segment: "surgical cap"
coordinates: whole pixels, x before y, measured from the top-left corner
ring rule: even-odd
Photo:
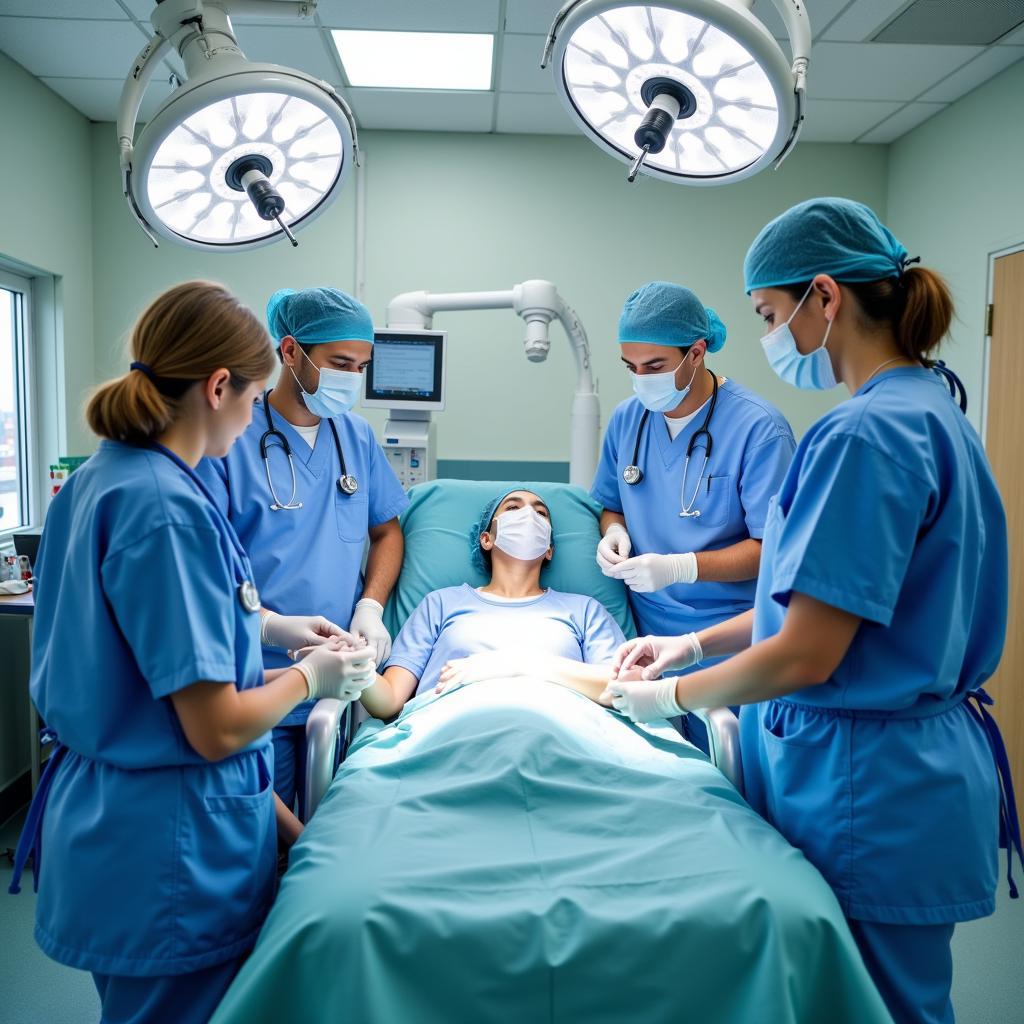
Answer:
[[[529,493],[538,493],[524,485],[517,484],[503,491],[484,506],[477,520],[471,528],[469,535],[470,553],[471,562],[475,569],[486,575],[490,572],[479,541],[481,534],[489,531],[490,524],[499,505],[512,493],[518,491],[529,491]]]
[[[803,284],[819,274],[826,274],[841,282],[868,282],[899,276],[906,267],[908,251],[880,221],[876,214],[864,204],[843,198],[824,197],[806,201],[791,208],[764,227],[748,250],[744,264],[745,289],[748,294],[755,289]]]
[[[290,335],[303,345],[348,340],[374,342],[374,331],[371,317],[367,308],[355,298],[335,288],[318,287],[300,290],[282,289],[272,295],[267,306],[267,320],[270,331],[278,345],[283,338]]]
[[[693,291],[680,285],[664,282],[651,282],[634,291],[626,301],[619,322],[619,343],[635,342],[685,348],[702,339],[706,339],[709,352],[716,352],[722,348],[726,339],[726,328],[714,310],[703,306]]]

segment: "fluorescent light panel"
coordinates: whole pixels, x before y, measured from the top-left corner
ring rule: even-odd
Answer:
[[[493,34],[386,31],[332,30],[332,36],[351,86],[358,87],[488,91],[492,85]]]

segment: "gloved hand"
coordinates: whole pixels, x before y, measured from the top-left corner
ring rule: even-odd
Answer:
[[[372,647],[363,647],[357,650],[345,649],[334,643],[327,643],[314,648],[300,661],[293,666],[306,678],[309,699],[332,698],[347,702],[357,699],[361,693],[375,681],[376,675]]]
[[[677,583],[694,583],[697,579],[697,563],[696,556],[693,552],[680,554],[662,554],[648,553],[621,561],[606,572],[606,575],[623,580],[634,592],[653,592]]]
[[[599,701],[606,703],[610,699],[612,707],[621,712],[634,721],[644,723],[679,716],[687,712],[676,702],[675,691],[678,678],[672,677],[667,679],[651,682],[628,682],[620,679],[610,682],[605,691],[599,696]]]
[[[362,598],[355,606],[354,612],[350,625],[350,631],[357,637],[362,637],[366,643],[375,653],[375,658],[378,665],[384,665],[390,655],[392,644],[391,636],[382,621],[383,606],[372,598]]]
[[[596,555],[597,563],[605,575],[610,575],[610,570],[616,565],[627,559],[632,548],[632,543],[628,533],[624,526],[618,523],[613,523],[608,529],[598,544]]]
[[[283,615],[263,609],[261,621],[260,641],[263,646],[280,648],[291,651],[322,644],[333,638],[337,638],[355,647],[353,636],[322,616],[297,616]]]
[[[626,676],[632,669],[641,668],[640,678],[644,680],[656,679],[668,670],[681,670],[700,663],[703,658],[703,651],[696,633],[689,633],[681,636],[646,636],[627,641],[617,649],[612,663],[611,676],[613,680]]]
[[[442,667],[435,693],[443,693],[471,683],[498,678],[505,678],[537,674],[541,671],[540,659],[517,651],[507,649],[503,650],[481,652],[464,658],[450,660]]]

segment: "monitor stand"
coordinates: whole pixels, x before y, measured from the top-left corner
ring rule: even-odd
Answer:
[[[391,409],[383,432],[382,447],[390,465],[403,487],[407,490],[413,486],[436,478],[437,447],[436,442],[436,423],[432,422],[431,413],[423,411]]]

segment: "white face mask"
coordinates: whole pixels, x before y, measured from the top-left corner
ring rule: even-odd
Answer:
[[[508,511],[497,517],[496,526],[495,546],[512,557],[524,561],[533,561],[544,555],[551,545],[551,526],[549,521],[528,505],[522,508]]]
[[[675,387],[675,376],[685,359],[672,371],[639,375],[635,373],[631,374],[634,392],[643,406],[653,412],[669,412],[682,403],[688,395],[697,371],[696,366],[687,385],[682,390]]]
[[[800,353],[789,325],[813,288],[813,281],[787,321],[777,327],[761,338],[761,344],[771,367],[782,380],[799,388],[825,390],[835,387],[837,383],[826,347],[833,320],[829,321],[821,346],[807,354]]]
[[[362,374],[352,371],[341,371],[330,368],[317,366],[308,356],[303,349],[299,348],[304,357],[319,373],[319,381],[316,391],[312,393],[306,392],[293,369],[289,367],[301,391],[304,403],[311,413],[322,418],[330,418],[341,414],[351,409],[358,398],[362,387]]]

